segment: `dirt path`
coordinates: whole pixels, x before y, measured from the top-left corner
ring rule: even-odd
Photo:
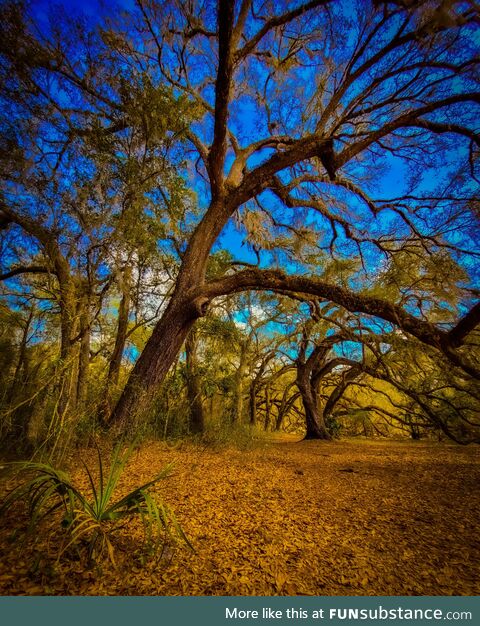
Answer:
[[[51,594],[186,595],[480,595],[480,448],[420,443],[370,442],[300,443],[275,443],[252,451],[223,450],[218,452],[183,446],[173,451],[160,444],[148,444],[133,458],[124,488],[130,488],[149,478],[166,462],[176,458],[176,474],[162,484],[160,490],[196,547],[196,553],[177,548],[170,560],[142,567],[135,555],[135,536],[126,538],[126,551],[116,572],[108,563],[99,571],[85,571],[80,563],[57,564],[45,554],[54,554],[55,546],[43,539],[31,550],[7,541],[7,528],[0,530],[0,547],[6,552],[0,562],[0,589],[3,594],[47,593]]]

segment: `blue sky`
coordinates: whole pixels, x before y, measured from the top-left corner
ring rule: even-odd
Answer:
[[[378,197],[390,197],[402,194],[407,188],[406,168],[404,160],[388,155],[382,163],[371,193]],[[62,6],[67,13],[82,12],[94,23],[104,14],[111,14],[113,5],[93,0],[88,0],[80,4],[71,0],[54,3],[43,0],[34,0],[33,5],[35,13],[40,16],[55,10],[55,6]],[[256,139],[259,135],[259,127],[266,122],[258,113],[250,98],[245,96],[232,105],[232,128],[238,129],[245,140],[250,137]],[[230,220],[224,229],[214,249],[225,247],[240,261],[255,263],[258,258],[247,242],[244,229],[236,226],[234,220]],[[443,167],[429,167],[422,163],[423,175],[418,182],[414,192],[421,193],[433,189],[450,170],[454,161],[465,160],[466,148],[466,141],[459,138],[456,151],[446,153]],[[364,211],[362,219],[371,230],[381,232],[389,229],[395,216],[389,211],[384,211],[374,220],[368,216],[368,212]],[[363,249],[367,268],[374,272],[383,262],[382,254],[372,246],[367,244]],[[352,246],[339,226],[337,244],[337,253],[340,257],[346,250],[349,255]],[[313,83],[311,70],[296,73],[298,81],[302,82],[301,89],[308,93]],[[273,260],[272,253],[264,250],[261,254],[262,265],[269,265]],[[200,204],[205,207],[209,200],[197,184],[198,195]],[[321,218],[311,212],[307,216],[308,223],[321,225]],[[250,168],[265,158],[266,153],[259,153],[249,161]],[[361,202],[352,198],[351,206],[362,215]],[[294,265],[283,256],[282,261],[286,269],[294,270]],[[472,246],[478,244],[477,233],[471,232],[470,237]],[[458,234],[452,233],[450,237],[452,242],[458,243]],[[274,206],[266,195],[267,208],[274,210]],[[472,273],[474,264],[468,260],[465,265]],[[116,5],[127,7],[131,4],[125,0]],[[424,226],[418,225],[419,231]],[[348,8],[349,2],[343,4]]]

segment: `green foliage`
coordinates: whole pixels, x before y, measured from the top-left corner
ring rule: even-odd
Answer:
[[[334,438],[339,438],[342,428],[342,426],[334,415],[330,415],[326,417],[325,423],[328,433]]]
[[[181,132],[186,129],[196,115],[196,112],[186,96],[182,95],[177,98],[173,96],[172,90],[163,85],[154,85],[149,75],[144,74],[137,76],[129,76],[121,79],[119,90],[123,107],[132,123],[137,127],[143,129],[146,138],[156,141],[164,140],[168,131]]]
[[[207,279],[211,280],[222,277],[228,269],[231,269],[233,259],[232,255],[229,251],[225,250],[219,250],[211,255],[208,261],[207,267],[206,274]]]
[[[199,440],[201,444],[214,449],[221,449],[229,447],[233,447],[243,451],[253,449],[262,445],[264,440],[264,433],[256,428],[244,423],[233,423],[222,420],[207,423],[204,433]]]
[[[105,471],[101,454],[98,448],[98,480],[96,481],[93,472],[84,464],[90,487],[89,491],[83,491],[74,485],[66,473],[48,464],[32,462],[23,462],[10,464],[17,469],[19,475],[26,475],[25,479],[8,494],[0,509],[0,515],[4,514],[11,506],[20,501],[27,501],[29,520],[27,536],[32,534],[43,520],[51,520],[58,510],[64,511],[60,526],[67,532],[66,539],[58,552],[59,559],[69,547],[85,545],[89,561],[101,559],[106,551],[111,562],[115,566],[114,534],[132,520],[139,517],[143,524],[147,549],[155,553],[165,544],[165,540],[180,541],[192,547],[172,511],[163,503],[156,500],[151,493],[152,488],[171,473],[172,464],[168,464],[154,478],[119,498],[113,499],[119,481],[123,474],[133,450],[133,444],[124,452],[119,444],[113,452],[109,472]]]

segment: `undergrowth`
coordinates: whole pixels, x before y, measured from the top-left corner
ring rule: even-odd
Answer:
[[[127,449],[118,444],[112,455],[109,471],[105,470],[101,452],[97,446],[97,472],[83,463],[88,480],[88,489],[82,489],[74,484],[67,473],[47,463],[29,461],[9,463],[9,467],[15,474],[19,484],[6,496],[0,508],[0,515],[4,515],[19,502],[25,503],[28,516],[28,525],[24,528],[26,540],[35,538],[43,522],[58,520],[64,538],[57,551],[57,560],[62,559],[73,545],[80,552],[85,551],[88,562],[95,563],[107,556],[115,567],[115,541],[117,533],[138,518],[142,521],[144,554],[154,555],[163,550],[167,542],[181,542],[192,547],[171,509],[157,497],[152,494],[152,488],[171,473],[173,464],[168,464],[151,480],[132,490],[123,497],[115,498],[118,483],[126,469],[134,447],[132,443]]]

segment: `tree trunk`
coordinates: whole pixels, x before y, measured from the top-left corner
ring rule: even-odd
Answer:
[[[344,373],[340,382],[330,395],[325,405],[323,412],[323,419],[325,424],[329,420],[336,405],[342,397],[348,387],[362,372],[360,365],[354,365],[345,372]]]
[[[19,390],[27,380],[28,376],[27,368],[28,369],[26,354],[27,350],[28,335],[33,317],[33,308],[32,308],[26,321],[23,330],[20,345],[18,359],[15,369],[13,378],[6,401],[9,403],[16,398]],[[22,375],[22,370],[23,372],[23,378]]]
[[[308,369],[297,362],[297,386],[301,395],[302,401],[304,407],[306,424],[306,433],[304,439],[313,439],[330,440],[331,436],[327,429],[323,416],[318,410],[317,399],[316,395],[311,383]]]
[[[81,310],[79,318],[81,338],[80,345],[78,365],[77,390],[77,407],[81,410],[85,409],[88,390],[88,383],[90,356],[91,328],[90,311],[90,300],[88,296],[85,296],[81,304]]]
[[[284,390],[278,412],[277,418],[275,424],[275,431],[278,432],[281,430],[283,423],[284,418],[290,410],[292,406],[299,394],[297,393],[288,398],[288,394],[290,390],[294,383],[290,383]]]
[[[241,346],[239,365],[235,374],[234,403],[232,417],[232,421],[240,422],[243,417],[243,405],[244,381],[246,370],[246,364],[247,346],[248,348],[247,342],[243,342]]]
[[[266,411],[265,415],[264,428],[265,432],[269,430],[271,418],[271,405],[270,390],[268,386],[269,385],[265,385],[264,391],[265,395],[265,411]]]
[[[33,317],[33,308],[32,308],[23,328],[22,337],[19,350],[18,361],[16,366],[12,383],[7,398],[7,402],[14,405],[11,408],[11,416],[10,435],[15,445],[23,445],[26,441],[26,435],[28,428],[28,415],[32,401],[29,387],[30,371],[30,367],[28,355],[28,335]]]
[[[249,419],[250,425],[254,426],[256,424],[257,406],[257,394],[256,381],[252,381],[249,391]]]
[[[62,273],[58,272],[57,277],[59,282],[60,294],[61,342],[60,349],[60,374],[58,384],[59,393],[58,408],[59,417],[63,420],[69,412],[74,410],[76,405],[77,377],[77,347],[75,338],[78,333],[77,299],[78,295],[74,281],[66,270]]]
[[[117,330],[114,348],[110,359],[107,380],[108,385],[118,386],[121,363],[127,336],[131,297],[131,286],[132,270],[130,265],[127,265],[124,270],[122,280],[122,298],[119,306]]]
[[[299,387],[305,412],[306,424],[306,433],[304,439],[313,439],[330,440],[331,436],[326,427],[323,417],[317,408],[315,400],[310,391]]]
[[[187,391],[190,409],[189,416],[189,429],[191,433],[202,433],[204,430],[205,419],[204,418],[204,412],[201,395],[201,386],[198,371],[197,349],[198,345],[198,336],[193,327],[189,333],[185,342],[186,356],[186,373]]]
[[[126,342],[127,336],[131,297],[131,286],[132,270],[130,265],[127,265],[124,270],[121,284],[122,296],[119,307],[118,314],[117,327],[114,348],[110,358],[107,376],[105,383],[104,396],[100,410],[100,420],[105,423],[108,421],[112,408],[114,393],[118,385],[121,364]]]
[[[155,390],[162,382],[181,349],[190,330],[197,318],[205,314],[205,300],[198,301],[186,298],[176,292],[172,297],[168,306],[153,332],[135,365],[123,392],[111,415],[109,423],[122,431],[126,430],[129,420],[147,407]]]

